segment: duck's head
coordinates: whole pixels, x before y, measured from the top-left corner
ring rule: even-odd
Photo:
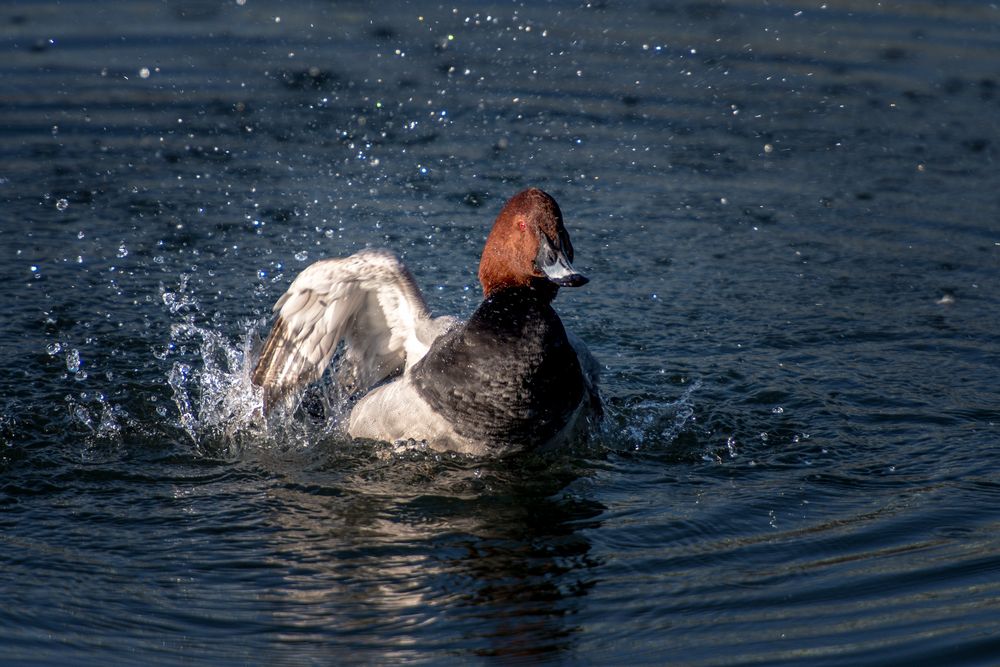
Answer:
[[[537,188],[529,188],[512,197],[501,210],[486,241],[479,268],[479,278],[486,296],[504,288],[515,287],[533,287],[554,296],[560,286],[576,287],[587,283],[589,279],[572,268],[573,249],[558,205],[550,195]]]

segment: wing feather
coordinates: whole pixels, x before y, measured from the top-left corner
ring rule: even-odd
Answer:
[[[396,256],[385,250],[365,250],[346,258],[321,260],[303,270],[274,305],[276,317],[251,378],[253,382],[264,389],[265,412],[277,404],[296,397],[302,389],[322,376],[341,341],[345,342],[344,361],[338,378],[352,391],[364,390],[403,368],[411,366],[424,355],[435,337],[451,324],[451,318],[431,319],[424,299],[411,274]]]

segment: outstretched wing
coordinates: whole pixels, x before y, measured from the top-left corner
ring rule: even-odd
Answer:
[[[431,319],[424,299],[411,274],[396,256],[385,250],[365,250],[346,258],[321,260],[303,270],[273,307],[277,315],[252,375],[252,381],[263,388],[265,413],[322,376],[340,342],[345,341],[344,358],[339,377],[354,391],[365,389],[423,357],[433,340],[450,322],[450,318]]]

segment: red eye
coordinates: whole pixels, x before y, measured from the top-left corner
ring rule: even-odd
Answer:
[[[518,222],[518,226],[519,230],[524,231],[525,231],[526,227],[526,222],[522,219],[521,218]]]

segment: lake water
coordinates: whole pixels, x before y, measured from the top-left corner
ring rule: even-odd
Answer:
[[[1000,9],[989,2],[574,2],[522,3],[350,2],[89,2],[30,0],[0,6],[0,393],[0,662],[7,664],[364,664],[502,662],[586,664],[775,665],[997,664],[1000,649]],[[475,265],[489,226],[505,198],[532,184],[559,200],[588,286],[561,292],[555,308],[601,361],[608,418],[588,439],[560,452],[489,460],[351,441],[330,421],[300,415],[265,433],[247,424],[246,350],[267,329],[270,307],[298,271],[316,259],[385,246],[403,255],[436,313],[470,314],[480,298]]]

